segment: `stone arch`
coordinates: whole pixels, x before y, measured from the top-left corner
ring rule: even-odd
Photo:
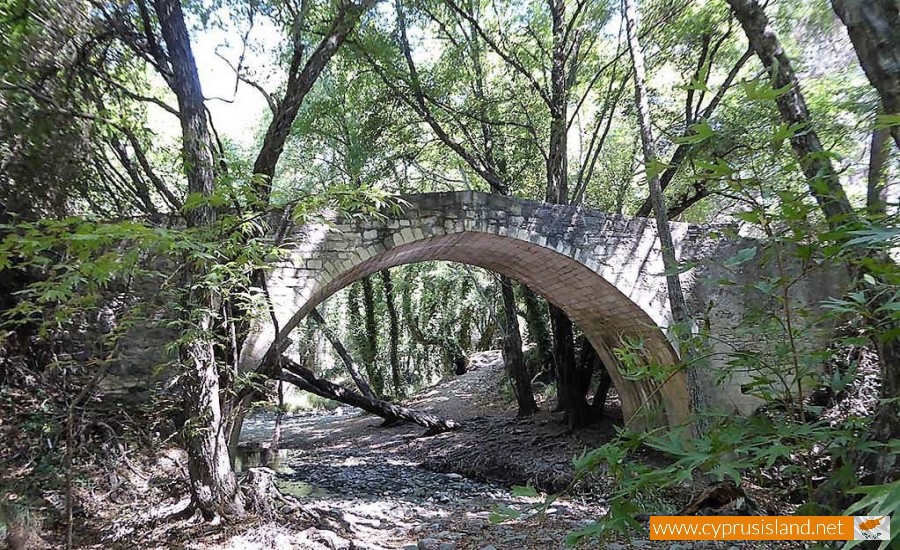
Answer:
[[[282,339],[286,337],[316,305],[354,281],[386,268],[423,261],[444,260],[474,265],[514,278],[530,287],[566,312],[581,329],[609,368],[627,419],[640,409],[656,413],[636,420],[635,425],[646,428],[687,424],[690,404],[684,374],[676,371],[662,386],[650,380],[631,381],[622,375],[621,365],[610,350],[619,346],[623,336],[643,339],[647,360],[659,364],[675,364],[678,356],[662,331],[670,317],[656,232],[646,218],[631,219],[573,207],[552,205],[468,191],[405,196],[406,205],[380,221],[333,219],[333,223],[321,223],[289,228],[283,241],[289,257],[276,262],[266,282]],[[242,355],[242,368],[255,368],[274,352],[275,329],[271,322],[261,322],[246,342]],[[674,232],[679,243],[687,234],[687,226],[680,223]]]

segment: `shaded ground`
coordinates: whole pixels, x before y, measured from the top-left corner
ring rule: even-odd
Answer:
[[[527,420],[515,420],[515,405],[499,398],[502,375],[499,353],[491,352],[474,356],[470,372],[425,391],[406,402],[411,406],[464,422],[463,429],[427,438],[419,437],[424,429],[410,424],[382,429],[380,419],[342,411],[293,415],[283,419],[284,450],[279,461],[279,486],[286,492],[300,496],[305,511],[323,518],[319,525],[336,538],[323,548],[356,548],[453,549],[564,548],[567,534],[588,524],[606,511],[603,483],[592,483],[591,491],[580,490],[578,496],[560,499],[546,514],[498,524],[490,522],[490,511],[497,505],[523,508],[531,500],[512,496],[510,485],[530,483],[553,491],[564,487],[572,480],[572,456],[607,440],[622,417],[613,406],[603,426],[570,434],[559,421],[561,416],[544,411]],[[272,414],[258,414],[244,423],[243,442],[269,441],[274,423]],[[730,548],[730,543],[662,543],[638,540],[625,543],[609,543],[608,548]],[[598,548],[596,541],[584,547]],[[308,548],[288,545],[282,548]]]
[[[473,357],[470,370],[465,375],[451,378],[407,400],[407,406],[463,422],[463,429],[425,438],[419,437],[424,429],[411,424],[380,428],[381,419],[368,415],[359,415],[352,409],[339,409],[335,412],[293,415],[284,418],[282,448],[363,454],[380,453],[405,460],[432,471],[457,473],[476,480],[522,485],[529,483],[543,490],[557,491],[567,486],[572,477],[571,458],[606,441],[614,434],[614,424],[621,424],[621,413],[614,396],[608,405],[607,418],[597,427],[570,433],[560,421],[561,415],[548,412],[553,403],[541,403],[543,412],[526,419],[515,419],[516,405],[504,398],[502,364],[499,352],[484,352]],[[275,417],[264,412],[251,418],[245,423],[242,440],[247,441],[270,441]]]

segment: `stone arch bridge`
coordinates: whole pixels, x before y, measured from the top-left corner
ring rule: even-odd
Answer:
[[[645,359],[658,364],[675,364],[678,355],[664,332],[672,323],[658,238],[653,220],[612,215],[584,208],[540,203],[496,195],[469,191],[402,196],[405,206],[381,220],[331,218],[328,222],[284,227],[279,237],[289,253],[272,267],[267,283],[282,341],[316,305],[354,281],[386,268],[420,261],[445,260],[478,266],[517,279],[565,311],[585,334],[607,366],[619,394],[626,419],[639,410],[655,412],[635,423],[644,427],[686,424],[690,408],[686,376],[678,371],[664,383],[627,379],[612,349],[621,346],[624,337],[643,340]],[[733,286],[718,285],[720,278],[755,280],[765,268],[751,261],[737,272],[723,268],[724,261],[749,244],[727,239],[710,227],[671,223],[678,261],[698,263],[698,267],[681,275],[689,310],[712,314],[711,332],[726,331],[738,321],[748,300]],[[271,321],[260,321],[242,349],[241,368],[254,369],[275,352],[276,330]],[[723,392],[714,385],[716,361],[699,376],[708,401],[732,410],[751,411],[755,404],[739,392],[739,380]],[[820,291],[835,287],[831,280],[812,285]],[[814,291],[801,298],[815,302]]]

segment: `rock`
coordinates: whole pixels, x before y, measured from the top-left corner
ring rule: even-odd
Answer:
[[[453,480],[459,480],[463,479],[464,476],[461,475],[457,473],[448,473],[447,475],[446,473],[446,478]]]
[[[420,550],[437,550],[441,543],[437,539],[431,538],[426,538],[418,542],[417,548]]]
[[[349,550],[351,546],[350,541],[341,537],[333,531],[320,529],[316,529],[308,535],[311,540],[320,543],[333,550]]]
[[[487,545],[479,549],[480,550],[497,550],[495,546],[491,545]]]

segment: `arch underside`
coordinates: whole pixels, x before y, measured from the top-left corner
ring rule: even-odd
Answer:
[[[662,331],[643,310],[608,281],[575,259],[550,248],[512,237],[477,231],[460,232],[433,236],[391,247],[347,269],[340,262],[324,263],[321,280],[301,285],[269,285],[276,309],[288,307],[292,310],[277,316],[289,320],[281,323],[281,342],[286,341],[288,335],[315,306],[351,283],[383,269],[417,262],[443,260],[478,266],[520,281],[564,311],[584,333],[607,366],[621,399],[626,419],[640,412],[631,425],[643,428],[682,425],[688,422],[689,402],[684,374],[676,371],[662,386],[650,380],[630,380],[623,377],[622,366],[610,350],[621,346],[622,337],[643,341],[645,359],[655,364],[674,365],[678,358]],[[273,354],[274,330],[270,329],[267,335],[259,334],[255,347],[269,355]],[[279,269],[292,270],[294,264],[276,267],[271,277],[277,281]]]

